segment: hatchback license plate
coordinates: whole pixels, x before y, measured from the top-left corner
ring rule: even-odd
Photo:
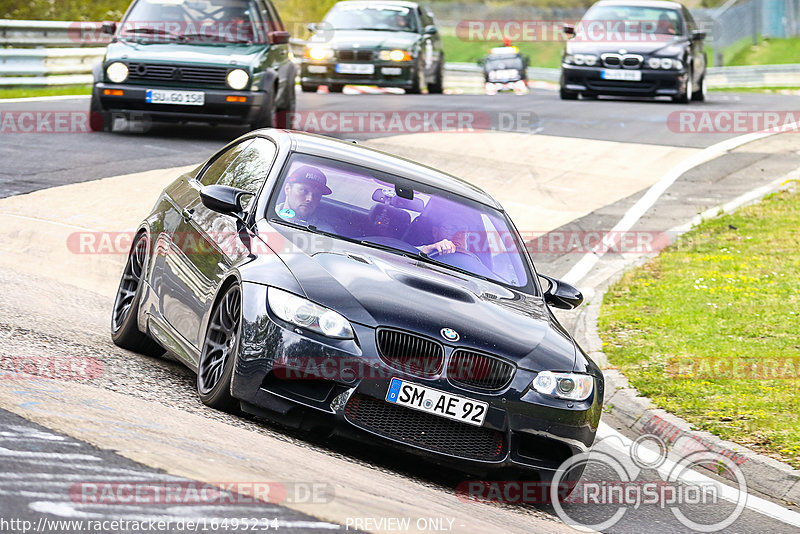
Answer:
[[[476,426],[482,426],[488,409],[488,403],[474,400],[423,386],[396,378],[392,378],[386,397],[386,401],[436,415]]]
[[[633,81],[641,81],[641,71],[635,70],[604,70],[600,73],[602,78],[608,80]]]
[[[374,73],[374,64],[336,64],[336,72],[343,74],[359,74],[370,75]]]
[[[155,104],[162,104],[185,105],[200,106],[204,105],[204,92],[188,91],[156,90],[147,89],[146,94],[146,103]]]

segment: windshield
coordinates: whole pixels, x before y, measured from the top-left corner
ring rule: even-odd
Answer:
[[[417,32],[416,22],[410,9],[406,7],[382,4],[341,3],[334,6],[326,16],[323,22],[338,30],[375,30],[394,31]]]
[[[269,205],[267,218],[280,223],[299,225],[340,238],[439,263],[444,266],[516,288],[530,288],[530,279],[518,237],[502,212],[471,200],[400,177],[343,162],[304,154],[293,154],[284,170]]]
[[[133,6],[122,24],[119,34],[120,38],[150,41],[187,41],[207,43],[223,43],[260,41],[258,29],[259,18],[257,8],[251,0],[139,0]]]
[[[488,70],[493,70],[514,69],[521,70],[523,67],[522,59],[518,56],[490,56],[486,61],[486,66]]]
[[[655,36],[661,36],[684,35],[684,29],[679,11],[673,9],[633,6],[598,5],[589,9],[582,19],[580,25],[584,31],[592,31],[591,23],[602,23],[604,30],[609,34],[620,32],[644,34],[651,34]]]

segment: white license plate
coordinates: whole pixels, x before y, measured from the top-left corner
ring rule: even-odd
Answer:
[[[641,81],[641,71],[637,70],[601,70],[601,78],[608,80],[635,81]]]
[[[148,89],[146,92],[146,103],[157,104],[189,105],[198,106],[204,105],[205,92],[187,91],[157,90],[152,90]]]
[[[423,386],[396,378],[392,378],[386,397],[386,401],[443,417],[477,426],[482,426],[488,409],[488,403],[470,399]]]
[[[343,74],[360,74],[369,75],[374,73],[374,64],[336,64],[336,72]]]

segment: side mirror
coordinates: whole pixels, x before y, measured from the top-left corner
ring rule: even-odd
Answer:
[[[101,28],[101,33],[111,35],[115,35],[117,31],[117,22],[112,22],[107,21],[102,23]]]
[[[267,35],[269,44],[275,45],[288,43],[290,38],[290,33],[286,31],[270,31]]]
[[[569,24],[565,24],[563,27],[563,32],[568,35],[573,35],[575,34],[575,30],[574,25]]]
[[[241,220],[243,216],[242,197],[253,194],[250,192],[230,186],[218,185],[211,185],[203,187],[200,191],[201,200],[204,205],[211,210],[223,214],[233,216]]]
[[[583,301],[583,295],[577,288],[560,280],[544,275],[539,274],[539,277],[549,281],[549,286],[544,293],[545,302],[556,308],[569,310],[578,307]]]
[[[438,30],[436,26],[432,25],[427,25],[423,30],[423,34],[428,35],[434,35],[438,34]]]
[[[309,23],[306,25],[306,29],[310,32],[313,33],[316,31],[317,27],[318,26],[314,23]]]
[[[702,40],[706,38],[706,32],[699,30],[693,30],[691,34],[691,40]]]

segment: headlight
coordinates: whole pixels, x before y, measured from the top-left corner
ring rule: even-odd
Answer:
[[[538,392],[544,394],[570,400],[581,401],[586,400],[591,394],[593,390],[594,378],[590,375],[571,373],[556,373],[548,371],[541,371],[532,382],[533,388]]]
[[[329,337],[343,339],[352,339],[354,335],[352,327],[348,321],[341,315],[334,311],[315,304],[308,300],[275,288],[268,288],[268,300],[270,308],[274,314],[284,321]]]
[[[413,58],[410,52],[403,50],[383,50],[379,52],[379,59],[383,61],[392,61],[396,62],[405,61],[409,61]]]
[[[128,76],[129,70],[127,66],[123,63],[119,62],[112,62],[106,69],[106,73],[108,77],[112,82],[116,83],[120,83],[126,80]]]
[[[229,72],[226,78],[227,83],[231,88],[236,90],[240,90],[244,89],[247,85],[249,81],[249,76],[247,72],[241,69],[235,69]]]
[[[334,51],[330,48],[318,46],[312,46],[305,49],[305,57],[309,59],[316,60],[323,60],[330,59],[334,57]]]
[[[658,58],[655,57],[648,59],[648,67],[652,69],[657,69],[678,70],[682,69],[683,65],[681,60],[677,59],[669,58]]]
[[[563,62],[567,64],[594,66],[597,62],[598,59],[597,56],[589,54],[569,54],[565,56],[565,57]]]

